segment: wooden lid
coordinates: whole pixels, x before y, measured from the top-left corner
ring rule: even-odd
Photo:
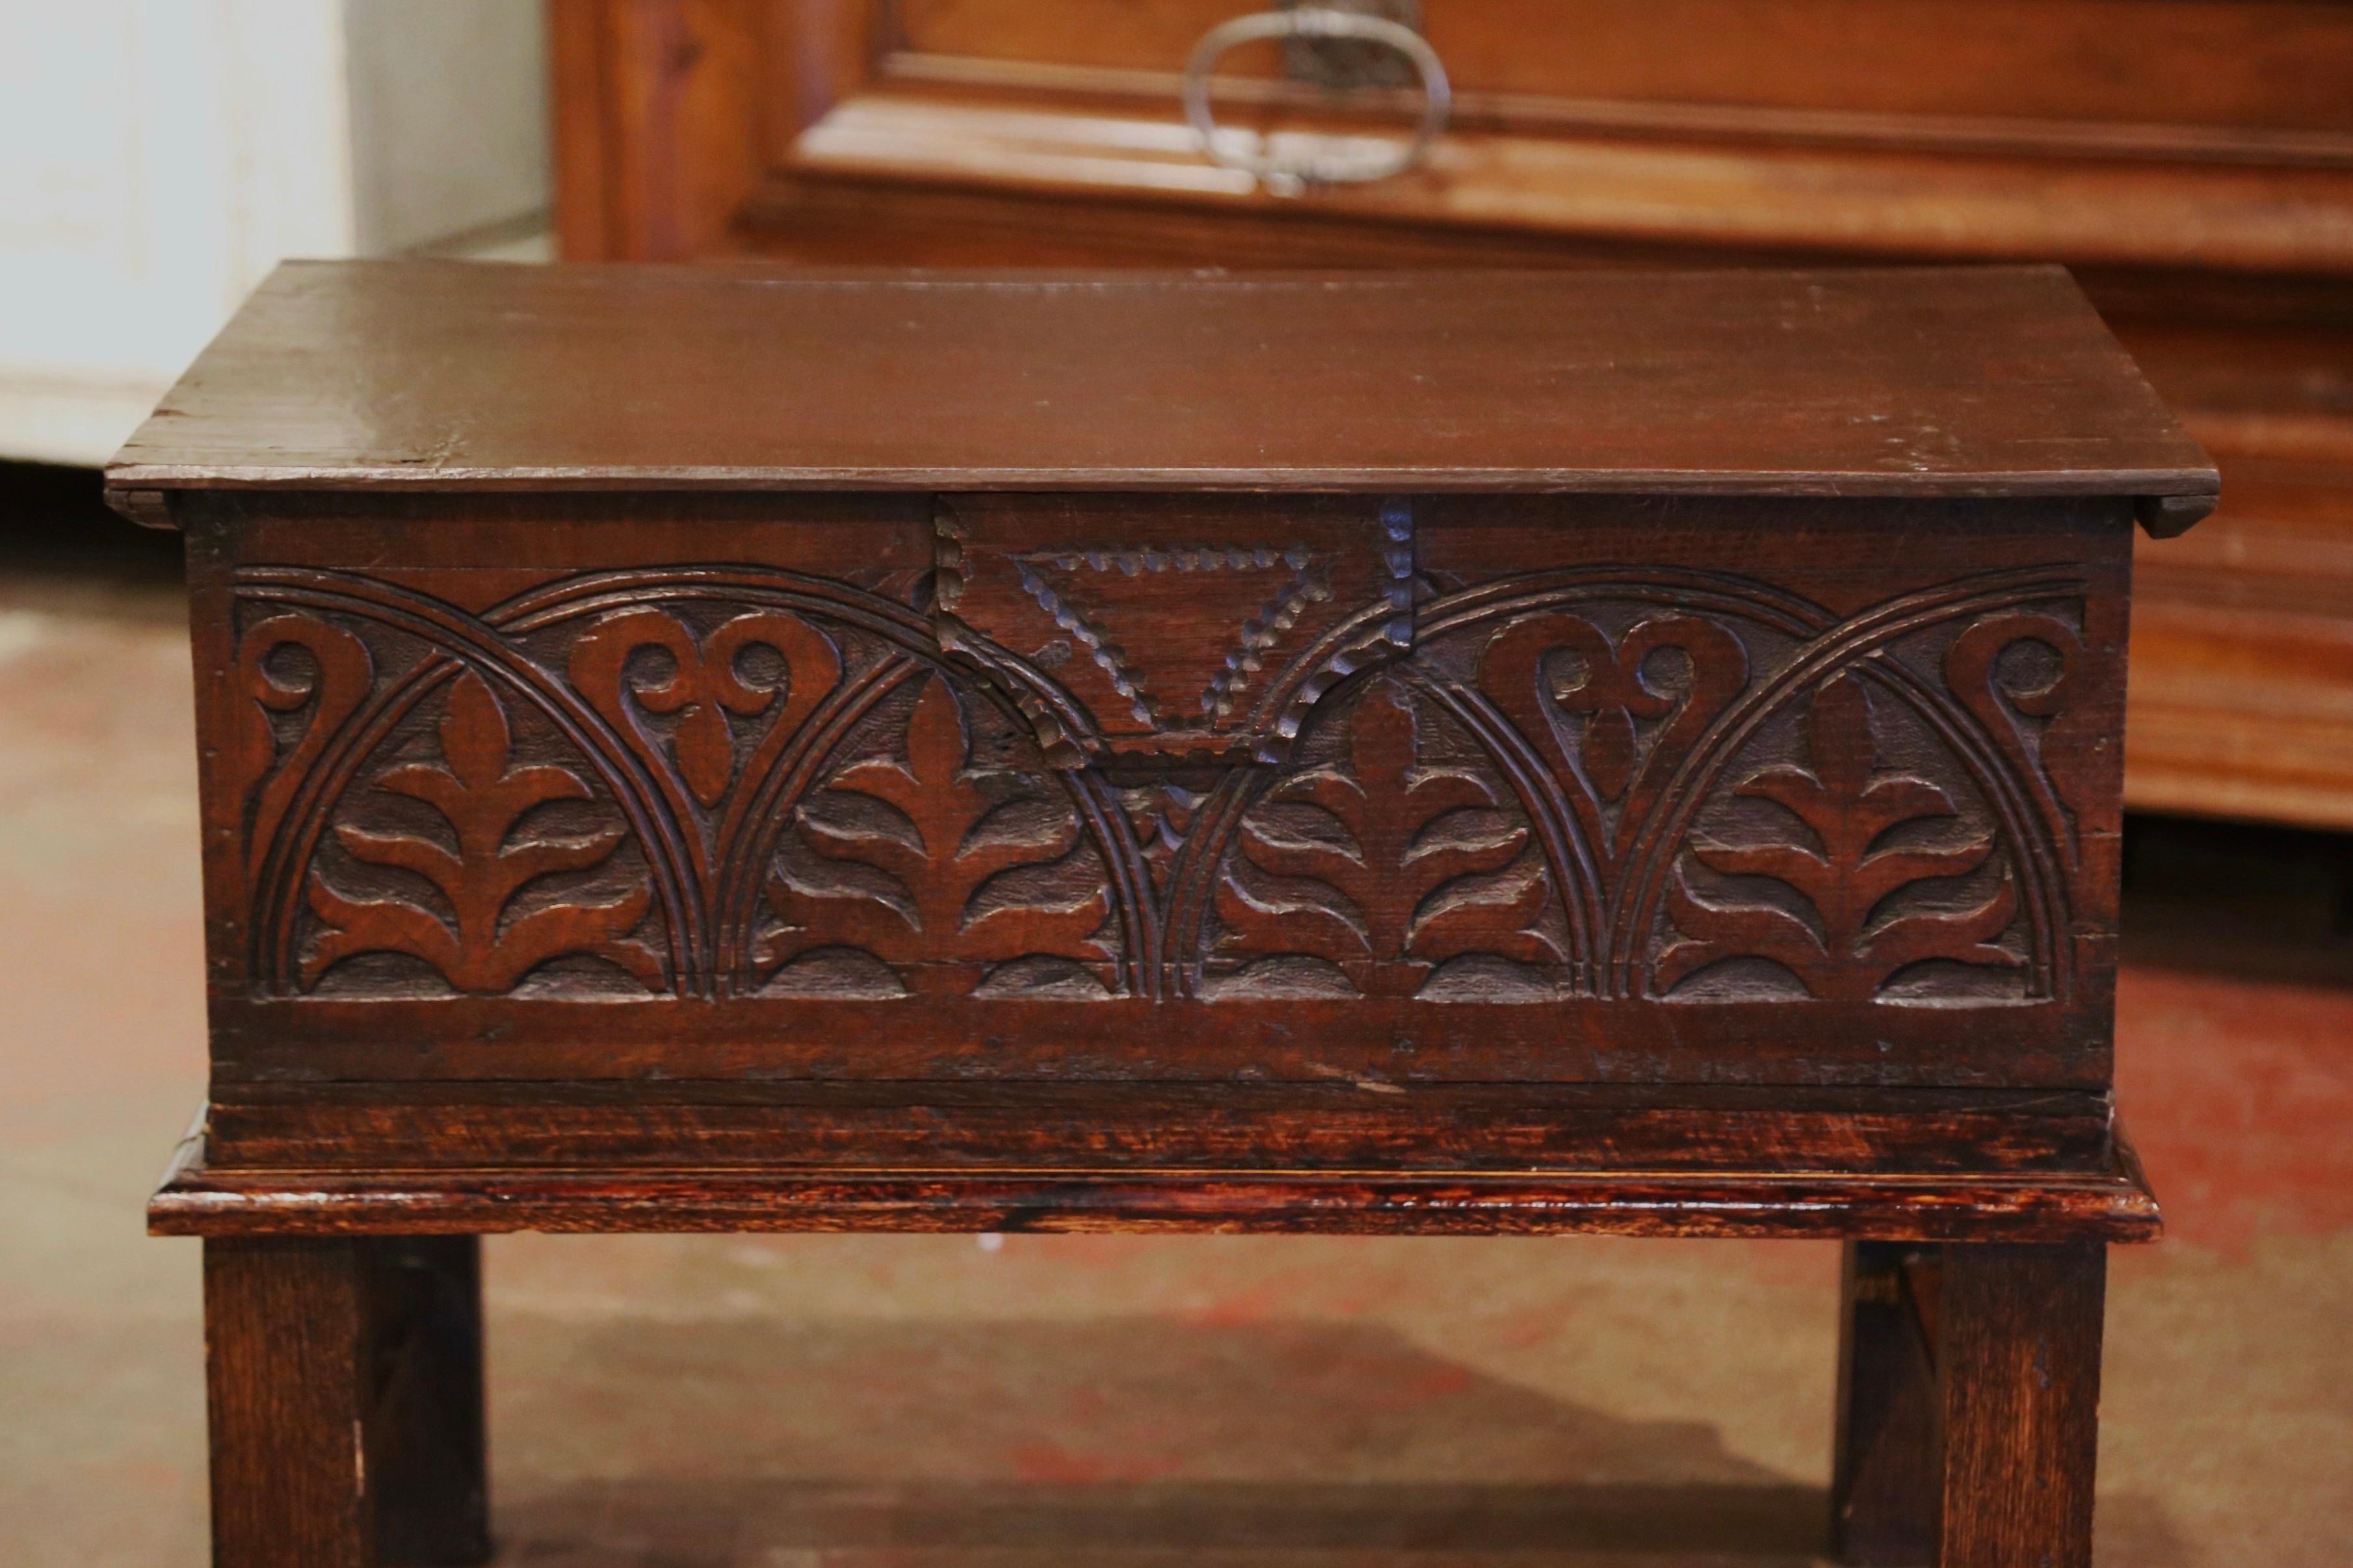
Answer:
[[[2060,268],[1406,274],[915,273],[400,262],[288,263],[267,280],[114,460],[112,489],[1152,489],[1562,491],[1954,496],[2132,495],[2181,525],[2211,505],[2219,479]]]

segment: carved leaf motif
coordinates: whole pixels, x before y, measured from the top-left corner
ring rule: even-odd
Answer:
[[[373,663],[364,644],[350,633],[311,616],[283,614],[248,626],[238,644],[237,682],[248,701],[239,703],[229,729],[227,762],[235,778],[251,788],[252,815],[246,844],[248,873],[258,872],[290,800],[332,735],[366,697],[373,682]],[[280,757],[277,733],[268,715],[297,712],[308,705],[313,707],[296,742]],[[298,673],[272,668],[282,649],[300,647],[309,657],[311,668]]]
[[[1957,816],[1943,789],[1916,776],[1877,773],[1869,700],[1859,679],[1841,673],[1816,689],[1804,731],[1811,771],[1789,764],[1763,768],[1737,786],[1736,793],[1780,805],[1810,831],[1814,843],[1694,844],[1692,858],[1722,875],[1770,878],[1794,889],[1810,905],[1820,927],[1774,904],[1711,904],[1694,892],[1682,867],[1667,894],[1670,917],[1682,937],[1660,954],[1653,983],[1662,994],[1695,972],[1726,957],[1767,958],[1792,971],[1817,998],[1870,999],[1897,971],[1927,959],[2014,968],[2021,959],[1994,943],[2016,914],[2016,890],[2006,870],[1997,889],[1978,907],[1956,912],[1916,911],[1873,922],[1873,916],[1892,895],[1920,881],[1967,876],[1983,865],[1994,847],[1989,834],[1958,842],[1874,847],[1894,830],[1912,822]]]
[[[1472,773],[1420,765],[1417,717],[1409,699],[1386,684],[1368,692],[1351,717],[1346,767],[1322,767],[1293,774],[1272,787],[1261,805],[1314,806],[1339,829],[1332,835],[1300,830],[1255,809],[1240,828],[1241,854],[1264,878],[1246,880],[1229,871],[1218,890],[1222,949],[1250,958],[1297,954],[1331,962],[1365,994],[1413,994],[1444,960],[1472,953],[1493,954],[1535,965],[1559,958],[1550,941],[1525,928],[1541,915],[1547,885],[1532,867],[1519,881],[1495,885],[1485,879],[1520,862],[1531,835],[1525,825],[1497,816],[1497,794]]]
[[[568,663],[572,683],[624,729],[642,755],[659,757],[659,742],[627,709],[625,689],[646,712],[675,717],[670,742],[680,777],[705,809],[718,806],[733,781],[738,760],[729,714],[750,720],[766,711],[777,699],[778,687],[749,683],[737,666],[744,651],[756,646],[773,649],[785,662],[787,707],[776,724],[789,731],[840,679],[840,658],[826,636],[797,617],[765,611],[732,617],[701,642],[684,623],[661,611],[639,607],[617,612],[598,621],[576,643]],[[644,649],[659,649],[670,659],[670,673],[662,679],[631,684],[627,669],[630,657]]]
[[[763,965],[774,968],[814,948],[852,946],[892,966],[917,994],[960,995],[975,990],[994,966],[1030,956],[1098,963],[1105,954],[1095,938],[1111,907],[1108,887],[1091,877],[1086,893],[1064,902],[989,901],[990,884],[1005,872],[1060,863],[1078,847],[1081,830],[1074,812],[1040,813],[1035,801],[1009,799],[982,787],[982,776],[970,767],[970,737],[959,701],[948,680],[934,673],[918,698],[907,726],[905,762],[878,758],[857,762],[834,776],[828,789],[880,802],[897,820],[839,822],[801,815],[800,838],[818,855],[881,873],[893,889],[888,897],[856,889],[807,886],[781,870],[769,882],[771,903],[786,926],[764,947]]]
[[[642,883],[601,902],[558,902],[508,919],[510,905],[527,885],[543,876],[601,866],[627,835],[617,825],[574,837],[548,837],[522,826],[523,817],[549,802],[591,798],[586,784],[568,769],[549,765],[509,767],[512,731],[498,700],[485,682],[470,669],[454,680],[438,731],[445,765],[413,763],[392,769],[377,781],[379,787],[427,804],[448,822],[459,847],[456,854],[430,837],[339,825],[335,836],[356,860],[414,873],[438,888],[455,917],[455,928],[431,910],[403,900],[350,899],[314,871],[309,892],[311,908],[328,924],[303,961],[304,977],[311,983],[344,958],[373,952],[406,952],[429,963],[461,992],[503,993],[544,962],[569,953],[588,953],[618,965],[650,987],[661,983],[660,961],[647,947],[628,938],[649,909],[652,890]]]

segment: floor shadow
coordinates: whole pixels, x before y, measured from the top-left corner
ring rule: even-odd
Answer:
[[[498,1505],[502,1564],[702,1568],[940,1559],[1001,1565],[1102,1561],[1442,1562],[1450,1555],[1651,1563],[1735,1561],[1758,1568],[1813,1562],[1825,1539],[1825,1496],[1729,1453],[1711,1425],[1626,1420],[1473,1371],[1378,1325],[1349,1322],[1192,1324],[1155,1318],[1070,1323],[968,1321],[577,1325],[508,1319],[494,1325],[493,1363],[503,1366],[493,1450],[517,1458]]]
[[[1607,1563],[1618,1568],[1790,1568],[1825,1561],[1826,1494],[1732,1453],[1713,1424],[1630,1419],[1478,1371],[1375,1322],[1271,1321],[1232,1324],[1143,1317],[1080,1321],[569,1321],[510,1314],[493,1321],[495,1508],[503,1568],[1027,1568],[1030,1565],[1289,1564]],[[2179,1568],[2188,1558],[2160,1507],[2135,1496],[2104,1500],[2102,1568]]]
[[[991,1482],[863,1485],[749,1481],[697,1486],[676,1482],[593,1483],[563,1489],[502,1515],[501,1563],[534,1568],[724,1568],[805,1560],[836,1564],[873,1554],[1007,1565],[1149,1560],[1381,1563],[1505,1556],[1570,1563],[1593,1556],[1630,1564],[1739,1563],[1748,1568],[1792,1568],[1819,1562],[1826,1500],[1817,1489],[1794,1486],[1651,1486],[1206,1482],[1091,1485]]]

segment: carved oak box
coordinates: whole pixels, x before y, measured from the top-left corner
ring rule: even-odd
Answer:
[[[2108,1110],[2126,595],[2134,521],[2175,531],[2211,505],[2216,477],[2058,269],[1366,277],[685,273],[398,263],[288,266],[214,344],[110,472],[119,505],[187,533],[200,715],[214,1077],[201,1151],[158,1203],[159,1223],[196,1227],[306,1205],[346,1226],[670,1223],[1567,1225],[1599,1182],[1657,1181],[1687,1223],[1740,1183],[1799,1184],[1865,1228],[1945,1179],[2154,1218],[2116,1148]]]

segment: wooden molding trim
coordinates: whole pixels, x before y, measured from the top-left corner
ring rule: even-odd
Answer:
[[[1209,164],[1197,153],[1189,129],[1175,117],[981,101],[878,90],[846,99],[798,137],[788,168],[805,175],[1187,203],[1271,213],[1298,212],[1657,242],[1978,258],[2031,256],[2092,263],[2314,272],[2353,272],[2353,169],[2084,161],[2054,167],[2049,158],[1982,153],[1932,156],[1887,150],[1594,135],[1556,136],[1460,129],[1440,139],[1422,170],[1382,183],[1281,199],[1257,191],[1248,175]],[[2074,194],[2054,200],[2054,180]]]
[[[2018,154],[2063,159],[2127,159],[2353,170],[2353,134],[2247,126],[1934,114],[1539,95],[1466,89],[1454,93],[1452,124],[1491,131],[1510,127],[1556,133],[1787,143],[1963,154]],[[1182,79],[1179,72],[968,57],[912,49],[890,49],[878,55],[872,75],[888,83],[1105,101],[1122,99],[1148,113],[1177,103]],[[1329,112],[1329,99],[1314,88],[1287,81],[1229,77],[1219,79],[1214,96],[1219,102]],[[1380,97],[1366,95],[1368,111],[1385,107]]]
[[[2152,1240],[2162,1227],[2156,1202],[2126,1147],[2106,1172],[2079,1175],[1888,1177],[1761,1171],[1675,1177],[1631,1170],[1500,1174],[1223,1171],[681,1171],[632,1173],[445,1171],[345,1175],[311,1172],[213,1173],[192,1142],[149,1205],[150,1234],[217,1237],[501,1232],[989,1231],[1078,1232],[1114,1230],[1389,1234],[1605,1234],[1657,1237],[1837,1237],[1931,1241]]]

